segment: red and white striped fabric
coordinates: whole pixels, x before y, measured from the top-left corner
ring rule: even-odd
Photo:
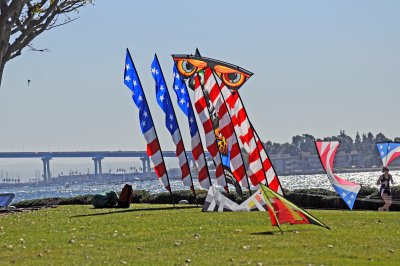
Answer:
[[[247,180],[246,171],[243,160],[241,154],[239,144],[238,144],[233,125],[232,125],[226,105],[224,104],[224,100],[221,94],[221,92],[211,69],[207,68],[204,72],[204,88],[209,94],[210,99],[219,118],[219,128],[220,132],[226,139],[230,153],[230,167],[234,177],[239,182],[242,187],[248,187],[249,185]]]
[[[194,189],[191,178],[190,173],[189,167],[186,155],[185,154],[183,141],[180,133],[178,127],[173,134],[172,137],[173,141],[176,146],[176,154],[178,158],[181,171],[181,179],[184,185],[189,187],[193,191]]]
[[[281,185],[277,176],[268,157],[261,141],[256,135],[248,118],[238,92],[233,93],[225,86],[221,84],[221,91],[226,101],[231,118],[235,131],[241,142],[244,148],[249,155],[249,177],[254,187],[260,183],[265,184],[267,183],[268,187],[274,191],[282,195],[283,194]]]
[[[205,134],[205,138],[207,149],[211,155],[214,161],[216,168],[216,178],[218,185],[222,186],[227,192],[228,189],[225,178],[224,171],[221,160],[217,145],[211,120],[207,109],[207,105],[202,91],[198,77],[196,77],[195,82],[194,98],[195,104],[195,108],[203,127]]]
[[[174,81],[173,85],[174,91],[177,97],[177,103],[179,107],[186,116],[188,120],[188,124],[190,131],[191,141],[192,155],[195,162],[194,167],[197,168],[198,176],[199,183],[201,187],[208,190],[211,185],[211,183],[206,162],[204,151],[200,137],[197,124],[195,117],[193,108],[187,88],[185,80],[181,77],[175,63],[173,70],[174,76]]]
[[[155,131],[154,126],[152,126],[149,130],[143,133],[144,136],[147,143],[147,153],[150,159],[151,166],[152,166],[161,184],[169,191],[171,191],[168,178],[167,179],[167,174],[166,167],[164,162],[159,144]]]
[[[201,187],[208,190],[211,185],[207,168],[206,163],[204,150],[201,141],[198,130],[193,137],[191,139],[192,151],[192,155],[194,159],[196,167],[197,167],[198,171],[198,179]]]

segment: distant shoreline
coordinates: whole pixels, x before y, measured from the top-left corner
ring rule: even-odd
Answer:
[[[341,198],[335,192],[324,189],[297,189],[293,191],[286,191],[284,197],[301,207],[311,209],[339,209],[348,210],[347,206]],[[91,205],[92,195],[82,195],[68,198],[57,197],[45,198],[21,201],[11,205],[19,208],[48,207],[62,205]],[[376,210],[383,205],[383,200],[379,197],[377,188],[369,187],[362,187],[355,202],[354,209],[365,210]],[[147,191],[139,190],[134,190],[132,200],[133,205],[146,203],[151,204],[171,204],[172,200],[171,195],[166,192],[152,194]],[[185,200],[190,204],[203,204],[208,192],[205,190],[196,190],[196,199],[190,190],[173,191],[173,200],[176,204],[181,200]],[[242,202],[249,197],[249,193],[245,191],[243,198],[231,190],[228,196],[224,191],[225,196],[238,203]],[[400,203],[394,199],[391,207],[391,211],[400,211]],[[400,195],[400,186],[392,188],[393,197],[396,198]]]
[[[375,167],[373,168],[350,168],[335,169],[335,173],[348,173],[367,172],[381,172],[381,168],[379,167]],[[322,170],[312,170],[302,173],[289,173],[281,174],[278,176],[284,176],[303,175],[309,175],[324,174],[326,173]],[[391,171],[396,171],[400,170],[400,167],[390,167]]]
[[[66,176],[60,176],[52,178],[49,182],[45,183],[43,181],[35,182],[6,183],[0,183],[0,189],[19,187],[27,186],[48,185],[65,185],[82,181],[88,181],[92,179],[91,181],[102,183],[111,181],[114,182],[133,182],[151,180],[158,180],[154,172],[149,173],[135,173],[113,174],[105,173],[101,175],[87,174]],[[379,172],[381,171],[380,167],[376,167],[372,168],[362,168],[340,169],[335,169],[337,174],[344,173],[371,172]],[[289,173],[279,174],[279,176],[292,176],[315,175],[322,175],[326,173],[322,170],[312,170],[305,172],[295,172]],[[175,175],[170,177],[171,180],[176,180],[181,178]],[[400,167],[391,167],[391,171],[395,171],[400,170]],[[192,178],[197,178],[196,174]]]

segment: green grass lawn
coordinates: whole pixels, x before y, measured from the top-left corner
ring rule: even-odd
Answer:
[[[153,205],[135,204],[129,209],[93,209],[89,206],[63,206],[25,213],[0,216],[0,264],[41,265],[123,264],[158,265],[239,265],[243,264],[260,265],[348,265],[352,264],[365,265],[400,265],[400,213],[391,212],[387,213],[364,211],[311,211],[311,213],[331,227],[331,230],[311,225],[283,225],[284,234],[271,225],[266,212],[228,213],[203,213],[200,208],[173,208],[168,205]]]

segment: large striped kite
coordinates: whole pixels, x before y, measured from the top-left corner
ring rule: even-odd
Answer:
[[[228,111],[234,131],[241,145],[249,155],[248,166],[248,175],[251,182],[254,186],[261,184],[266,184],[273,190],[283,195],[283,191],[277,175],[266,152],[264,147],[248,117],[238,92],[238,89],[251,77],[252,73],[240,67],[218,60],[201,56],[196,51],[196,55],[172,55],[180,75],[189,80],[189,85],[194,83],[195,99],[200,100],[195,103],[200,119],[204,126],[204,120],[214,118],[211,115],[207,118],[203,111],[208,107],[211,109],[219,109],[217,113],[220,125],[217,127],[213,124],[213,128],[205,127],[206,139],[211,132],[215,133],[217,140],[220,138],[219,147],[222,155],[226,150],[230,151],[231,169],[237,180],[244,186],[246,181],[244,174],[240,156],[238,156],[234,138],[231,137],[233,134],[231,126],[226,127],[227,123],[225,121],[226,113],[225,108]],[[198,88],[200,84],[195,80],[199,75],[209,95],[198,95],[202,92]],[[213,106],[200,106],[200,103],[208,96]],[[220,98],[225,101],[226,107],[217,104]],[[226,140],[228,143],[228,149],[224,149],[224,143]],[[216,82],[215,77],[218,77],[220,83]],[[226,128],[225,132],[223,132],[222,128]],[[219,165],[216,161],[217,169]]]

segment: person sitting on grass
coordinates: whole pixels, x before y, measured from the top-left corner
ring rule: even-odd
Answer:
[[[378,208],[378,211],[389,211],[389,206],[391,205],[392,201],[392,195],[390,187],[390,181],[393,185],[393,179],[392,175],[389,174],[389,168],[385,166],[382,170],[383,174],[378,178],[377,185],[380,185],[380,188],[379,193],[385,203],[383,207]]]

